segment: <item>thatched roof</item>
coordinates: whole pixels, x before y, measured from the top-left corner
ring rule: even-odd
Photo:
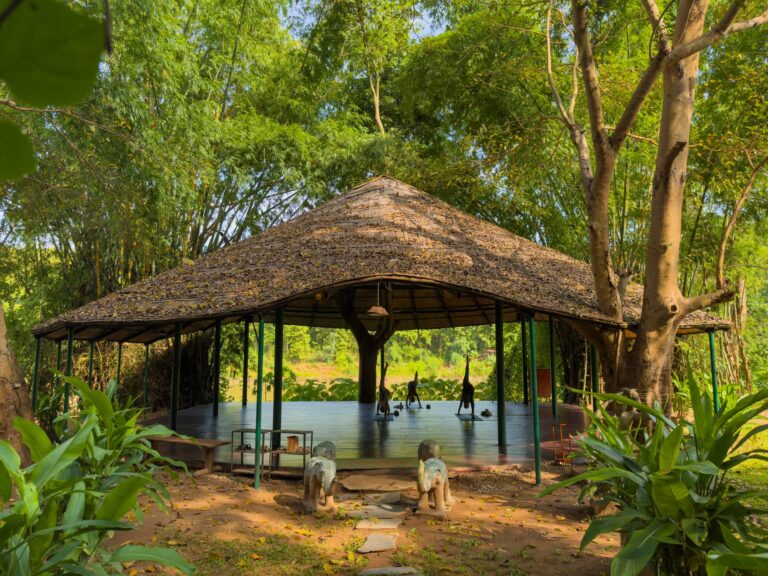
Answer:
[[[495,300],[503,302],[505,319],[512,322],[520,309],[609,325],[618,325],[598,311],[589,264],[517,236],[493,224],[471,216],[407,184],[388,177],[375,178],[307,213],[258,235],[128,287],[36,326],[33,333],[56,339],[64,337],[69,326],[75,328],[76,338],[150,342],[170,335],[176,322],[183,322],[185,333],[209,327],[215,319],[230,321],[262,313],[269,321],[276,306],[285,305],[285,323],[329,327],[345,327],[337,299],[340,290],[355,288],[355,308],[362,313],[376,301],[377,286],[389,290],[397,330],[485,324],[493,321]],[[699,312],[686,318],[680,332],[728,328],[727,321]],[[620,326],[630,330],[639,316],[642,287],[630,284],[626,297],[628,323]]]

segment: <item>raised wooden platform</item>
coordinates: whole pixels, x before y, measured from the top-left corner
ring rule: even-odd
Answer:
[[[497,436],[496,404],[492,402],[476,402],[476,415],[487,407],[494,415],[479,421],[463,421],[455,417],[457,402],[429,402],[431,409],[405,409],[392,421],[374,421],[375,406],[348,402],[283,402],[282,427],[314,430],[314,443],[329,440],[336,444],[339,469],[409,468],[414,465],[418,444],[425,439],[433,439],[441,444],[445,462],[452,467],[475,467],[514,464],[533,464],[533,423],[531,407],[508,402],[506,409],[507,447],[499,450]],[[232,429],[255,427],[255,403],[244,408],[239,402],[220,403],[218,419],[213,418],[211,404],[179,411],[178,432],[200,438],[229,440]],[[552,426],[551,403],[541,403],[540,410],[542,457],[545,462],[552,459]],[[557,422],[568,422],[572,435],[583,431],[588,419],[578,406],[560,405]],[[192,461],[200,458],[192,447],[168,446],[167,454]],[[262,427],[272,428],[272,403],[264,403]],[[229,448],[218,448],[215,461],[229,467],[230,455]],[[281,466],[301,466],[301,456],[285,456],[281,457]],[[169,425],[169,417],[149,420]]]

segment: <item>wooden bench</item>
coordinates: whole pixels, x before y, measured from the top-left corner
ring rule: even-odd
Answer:
[[[203,473],[211,473],[214,469],[214,455],[216,448],[226,445],[230,445],[231,442],[223,440],[217,440],[189,437],[167,436],[149,436],[149,440],[155,450],[158,443],[176,444],[200,447],[204,452],[204,469],[198,472]]]

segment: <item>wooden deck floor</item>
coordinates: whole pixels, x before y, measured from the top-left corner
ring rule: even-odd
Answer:
[[[507,403],[506,410],[507,448],[500,451],[497,436],[496,404],[492,402],[476,402],[476,415],[487,407],[494,415],[480,421],[462,421],[455,414],[459,402],[430,402],[431,409],[404,410],[392,422],[374,421],[375,407],[354,402],[287,402],[283,404],[282,428],[314,430],[314,443],[326,440],[333,441],[337,448],[337,458],[340,469],[393,468],[412,467],[419,442],[425,439],[433,439],[441,444],[444,459],[449,466],[479,466],[513,464],[533,464],[532,409],[521,404]],[[179,411],[178,432],[196,437],[229,440],[232,429],[255,427],[255,403],[243,408],[239,402],[220,403],[218,418],[212,418],[212,405],[205,405]],[[545,462],[552,459],[552,428],[554,421],[549,403],[541,403],[540,408],[540,424],[542,444],[542,457]],[[571,435],[584,430],[587,418],[578,406],[560,405],[557,423],[568,423]],[[262,427],[272,428],[272,403],[264,403]],[[216,461],[229,464],[231,447],[226,446],[217,450]],[[283,466],[301,465],[301,457],[283,456],[280,461]],[[174,456],[196,460],[201,455],[176,448]],[[156,418],[150,421],[168,425],[168,418]],[[245,464],[253,464],[252,456]]]

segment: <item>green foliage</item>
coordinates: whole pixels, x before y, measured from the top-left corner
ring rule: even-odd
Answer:
[[[18,418],[13,422],[31,456],[33,464],[22,469],[19,456],[7,442],[0,440],[0,499],[4,507],[0,515],[0,568],[3,573],[16,576],[74,574],[100,575],[122,570],[121,562],[144,560],[162,563],[191,575],[195,569],[174,551],[130,545],[111,551],[103,547],[104,540],[115,530],[130,530],[132,525],[122,520],[126,513],[133,512],[140,518],[141,510],[137,503],[138,494],[146,494],[163,508],[169,498],[163,486],[154,476],[161,466],[182,464],[164,458],[152,449],[147,438],[154,435],[168,435],[173,432],[162,426],[141,427],[136,424],[141,411],[121,408],[114,399],[114,385],[105,393],[91,389],[82,381],[68,376],[67,381],[79,395],[79,412],[60,416],[67,430],[60,442],[51,442],[44,430],[32,422]]]
[[[701,395],[692,374],[687,383],[694,419],[673,421],[659,410],[616,394],[599,394],[601,400],[615,402],[639,412],[654,431],[647,433],[643,425],[627,428],[603,408],[595,416],[588,432],[580,441],[580,453],[590,464],[590,470],[545,489],[542,496],[563,487],[586,481],[580,496],[591,495],[616,504],[619,512],[593,519],[581,542],[583,548],[603,533],[621,531],[624,545],[611,566],[611,576],[635,576],[647,565],[656,565],[663,575],[724,575],[729,568],[760,575],[768,569],[768,548],[765,544],[766,531],[750,521],[750,515],[766,511],[748,507],[745,500],[766,495],[766,492],[740,491],[733,486],[733,471],[745,463],[768,460],[768,451],[760,448],[743,451],[742,446],[752,437],[768,429],[766,425],[748,429],[744,426],[768,408],[768,389],[746,396],[735,402],[724,402],[719,412],[714,413],[712,401],[708,394]]]
[[[39,0],[15,3],[11,0],[4,0],[0,5],[0,11],[8,13],[0,24],[0,78],[16,99],[23,103],[39,107],[68,105],[84,100],[92,91],[96,78],[99,62],[104,46],[103,28],[101,23],[80,11],[57,0]],[[15,179],[35,170],[36,160],[31,143],[13,123],[1,121],[0,129],[0,180]]]

